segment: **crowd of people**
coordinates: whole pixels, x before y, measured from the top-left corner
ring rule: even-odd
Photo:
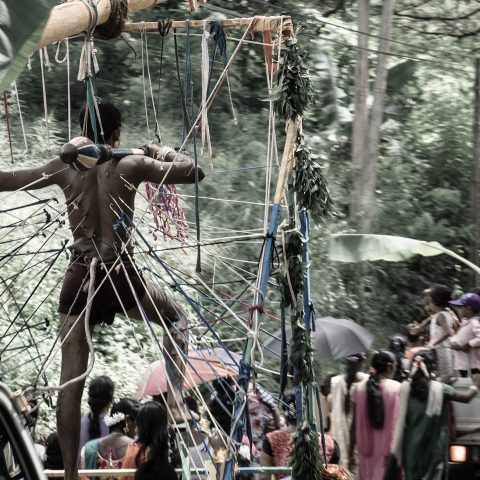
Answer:
[[[434,285],[422,293],[421,300],[428,315],[424,321],[408,324],[405,336],[400,334],[392,336],[386,348],[369,354],[360,352],[345,359],[345,373],[326,377],[321,389],[321,406],[324,420],[323,431],[319,435],[319,448],[332,479],[396,480],[402,476],[407,480],[433,480],[446,478],[448,467],[448,444],[454,433],[452,401],[467,403],[477,394],[475,381],[468,390],[460,392],[453,387],[455,377],[480,377],[480,295],[472,291],[452,301],[449,289],[442,285]],[[125,397],[114,402],[114,383],[106,376],[92,379],[88,391],[89,412],[82,416],[78,465],[81,469],[136,469],[136,474],[126,480],[176,479],[175,467],[181,467],[179,427],[174,429],[167,420],[168,405],[160,395],[141,403]],[[296,427],[296,409],[295,392],[288,393],[279,402],[259,386],[251,387],[248,394],[251,430],[238,446],[228,441],[236,386],[233,378],[214,381],[210,394],[200,409],[194,397],[184,397],[191,421],[185,427],[183,436],[192,468],[205,466],[206,461],[221,465],[234,450],[239,465],[246,466],[286,466],[290,465]],[[62,469],[60,447],[57,434],[53,433],[48,439],[44,456],[45,468]],[[236,479],[271,480],[272,476],[236,473]],[[280,473],[274,475],[275,480],[289,477]]]
[[[470,292],[453,301],[449,288],[443,285],[434,285],[422,292],[421,300],[428,316],[424,321],[407,325],[406,335],[394,335],[385,349],[372,353],[368,374],[364,373],[367,357],[362,353],[346,358],[346,373],[326,379],[323,390],[329,418],[325,427],[339,445],[339,463],[351,473],[351,478],[362,480],[395,480],[402,477],[408,480],[431,480],[447,478],[449,441],[455,434],[451,401],[468,403],[476,395],[480,360],[480,295],[476,292]],[[457,392],[454,387],[455,377],[469,377],[474,380],[468,391]]]
[[[195,398],[188,395],[184,397],[187,415],[190,419],[187,424],[169,424],[171,416],[165,394],[160,393],[152,398],[148,397],[141,402],[128,398],[114,399],[114,383],[108,376],[98,376],[89,383],[87,404],[90,410],[81,417],[80,443],[78,466],[79,470],[105,469],[135,469],[135,476],[122,476],[127,480],[174,480],[178,478],[175,469],[182,466],[180,451],[187,446],[191,470],[204,468],[209,460],[214,466],[225,462],[233,448],[238,464],[246,466],[254,465],[261,449],[262,439],[258,432],[277,429],[285,424],[283,417],[278,411],[273,397],[259,386],[249,388],[249,407],[254,434],[249,438],[245,435],[240,445],[230,444],[228,438],[231,424],[235,394],[235,382],[233,378],[220,379],[212,383],[206,410],[202,413]],[[46,470],[63,470],[61,444],[57,432],[52,432],[45,441],[45,448],[40,448],[39,452]],[[244,475],[237,471],[235,480],[253,480],[253,475]],[[192,478],[204,478],[194,472]],[[112,480],[117,477],[107,477]]]

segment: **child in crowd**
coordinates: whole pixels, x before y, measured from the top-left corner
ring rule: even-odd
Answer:
[[[430,302],[426,307],[427,311],[431,313],[430,328],[430,339],[429,346],[436,349],[437,363],[437,372],[440,376],[452,374],[452,353],[449,338],[454,330],[454,317],[448,308],[451,297],[451,292],[449,288],[443,285],[433,285],[428,291]]]
[[[410,366],[411,362],[416,354],[421,350],[425,349],[426,337],[424,333],[413,333],[416,329],[416,324],[412,323],[407,326],[407,335],[408,345],[405,351],[405,358],[409,361],[409,366],[408,370],[410,370]]]
[[[454,363],[453,366],[462,377],[467,377],[469,373],[474,374],[480,373],[480,319],[479,315],[480,311],[480,296],[474,293],[467,293],[458,299],[449,303],[456,307],[461,320],[460,327],[456,334],[451,337],[451,347],[454,351],[453,358]]]

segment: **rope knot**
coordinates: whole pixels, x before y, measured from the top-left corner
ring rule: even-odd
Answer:
[[[250,327],[252,325],[254,312],[257,311],[261,314],[265,313],[264,312],[264,308],[262,304],[259,304],[249,307],[249,312],[248,323]]]
[[[103,40],[113,39],[121,35],[128,15],[128,0],[110,0],[111,8],[108,20],[103,24],[95,28],[94,34],[96,38]]]
[[[168,18],[163,20],[159,19],[157,22],[157,26],[159,34],[163,37],[167,36],[170,30],[173,20],[170,18]]]

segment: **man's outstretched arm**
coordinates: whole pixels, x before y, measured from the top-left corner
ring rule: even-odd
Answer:
[[[151,146],[149,154],[158,158],[144,157],[130,157],[121,161],[119,165],[121,169],[122,162],[126,166],[128,165],[132,179],[139,183],[143,181],[148,181],[156,183],[175,184],[190,184],[195,182],[195,163],[193,159],[183,154],[179,154],[172,149],[165,147],[161,147]],[[202,181],[205,175],[202,169],[198,167],[198,180]]]
[[[29,190],[40,189],[53,184],[58,184],[61,173],[67,168],[70,168],[57,158],[56,158],[38,167],[11,171],[0,171],[0,191],[13,191],[21,189]]]

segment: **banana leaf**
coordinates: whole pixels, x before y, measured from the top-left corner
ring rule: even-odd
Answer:
[[[37,0],[34,2],[26,0],[0,0],[0,92],[7,89],[16,77],[23,69],[26,64],[28,57],[35,51],[37,42],[40,38],[49,15],[50,11],[45,0]]]
[[[446,254],[463,263],[476,272],[480,274],[480,268],[476,265],[438,243],[419,240],[403,237],[385,235],[363,234],[337,234],[331,236],[329,247],[329,258],[334,261],[347,262],[373,261],[382,260],[396,262],[408,259],[416,255],[429,256],[433,256],[441,254]]]

